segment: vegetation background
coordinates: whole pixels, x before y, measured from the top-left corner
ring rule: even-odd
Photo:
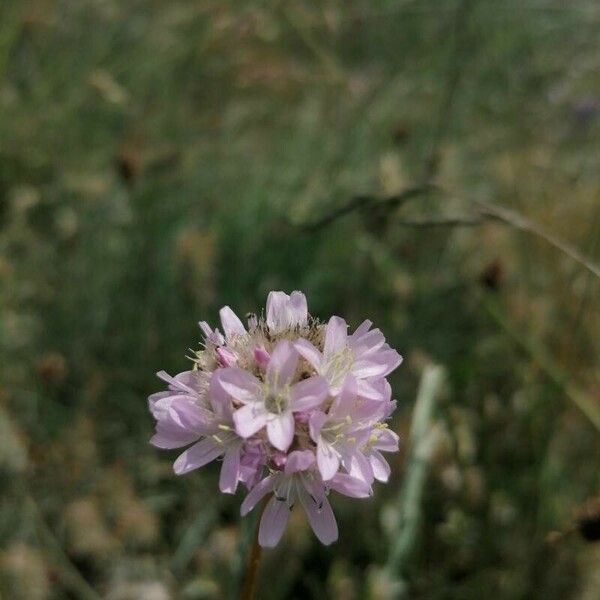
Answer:
[[[600,596],[600,420],[600,310],[597,264],[600,259],[600,4],[590,0],[269,0],[2,0],[0,8],[0,595],[6,600],[190,600],[236,598],[249,526],[238,517],[240,498],[217,493],[217,464],[179,479],[171,473],[172,456],[147,445],[153,426],[144,398],[162,386],[153,373],[187,369],[186,349],[199,345],[198,319],[215,320],[223,303],[242,314],[262,307],[269,289],[304,290],[314,315],[343,314],[354,326],[368,316],[406,358],[392,380],[399,407],[393,426],[403,437],[403,451],[393,460],[393,479],[366,502],[335,500],[341,540],[329,549],[319,545],[297,513],[279,549],[263,553],[259,599],[364,598],[597,600]],[[443,366],[446,380],[429,425],[435,434],[415,504],[403,486],[413,466],[409,428],[421,373],[431,362]],[[417,518],[391,585],[382,568],[405,525],[406,511]]]

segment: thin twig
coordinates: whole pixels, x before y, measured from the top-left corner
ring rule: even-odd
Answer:
[[[308,232],[313,232],[323,228],[331,224],[340,218],[357,211],[365,209],[374,210],[381,208],[388,211],[398,208],[406,202],[411,199],[432,190],[435,186],[431,184],[423,184],[408,187],[397,194],[390,196],[379,198],[369,195],[364,195],[356,196],[347,203],[333,210],[321,218],[311,223],[306,223],[301,225],[302,229]]]
[[[552,233],[546,230],[541,226],[523,215],[513,210],[500,205],[482,201],[474,201],[481,214],[491,219],[496,220],[520,230],[536,235],[578,263],[585,268],[596,277],[600,278],[600,267],[572,246],[562,240]]]

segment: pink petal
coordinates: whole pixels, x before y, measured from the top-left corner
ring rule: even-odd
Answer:
[[[302,326],[306,325],[308,318],[307,300],[304,294],[298,291],[293,291],[290,296],[289,303],[291,318],[291,326]]]
[[[228,368],[218,369],[213,376],[227,393],[239,402],[246,403],[254,402],[259,394],[261,387],[260,383],[257,378],[246,371],[236,367],[230,367]]]
[[[286,526],[289,517],[290,511],[286,502],[278,500],[273,496],[269,501],[262,516],[259,529],[259,544],[264,547],[274,547],[280,541]]]
[[[324,424],[327,419],[327,415],[321,411],[315,411],[311,416],[309,420],[309,432],[311,437],[315,442],[319,440],[321,430]]]
[[[351,337],[352,339],[356,340],[361,337],[368,332],[371,327],[373,323],[369,320],[368,319],[364,321],[363,321],[359,327],[354,332]]]
[[[329,545],[338,539],[338,529],[335,517],[328,500],[324,498],[319,506],[304,488],[300,487],[299,492],[300,500],[303,506],[312,529],[319,540],[325,545]]]
[[[342,457],[342,464],[349,474],[360,479],[369,485],[371,485],[374,479],[370,463],[366,457],[359,451],[356,450],[347,454]]]
[[[288,329],[306,325],[308,319],[308,315],[306,297],[301,292],[295,291],[289,296],[283,292],[279,291],[274,291],[269,293],[266,307],[267,311],[267,324],[271,332],[279,332]]]
[[[292,409],[294,411],[302,411],[317,407],[325,400],[329,393],[329,387],[325,378],[319,376],[315,376],[299,382],[292,387],[290,396]]]
[[[179,396],[172,399],[168,411],[168,418],[179,426],[184,429],[201,433],[206,430],[207,425],[213,420],[213,415],[207,410],[199,406],[187,397],[183,397]]]
[[[225,341],[218,329],[213,330],[207,322],[201,321],[199,325],[205,337],[205,340],[212,343],[217,346],[224,345]]]
[[[254,486],[248,494],[242,503],[240,509],[241,516],[248,514],[265,495],[273,491],[274,485],[277,479],[276,475],[269,475]]]
[[[235,411],[233,415],[233,420],[236,431],[242,438],[247,438],[253,435],[262,429],[267,423],[268,414],[264,409],[264,407],[258,405],[248,404]]]
[[[355,376],[360,378],[377,377],[385,377],[400,365],[403,359],[395,350],[391,349],[381,350],[373,354],[369,354],[365,358],[357,360],[354,365],[352,371]]]
[[[295,421],[291,412],[286,412],[272,417],[267,421],[267,434],[270,442],[278,449],[284,452],[288,450],[293,440],[294,435]]]
[[[170,421],[162,421],[157,424],[157,430],[155,434],[150,440],[150,444],[158,448],[165,449],[171,449],[184,447],[196,441],[199,437],[197,433],[185,430],[177,426]]]
[[[318,371],[320,368],[322,361],[322,355],[320,351],[311,343],[307,340],[301,338],[295,342],[294,346],[301,356],[302,356]]]
[[[379,400],[383,400],[385,397],[385,393],[379,385],[374,385],[372,381],[365,380],[360,378],[357,382],[357,389],[358,395],[365,398]]]
[[[358,386],[357,381],[353,376],[349,375],[345,378],[343,386],[339,394],[335,399],[331,407],[330,415],[340,416],[344,416],[353,411],[357,397],[357,392]]]
[[[234,494],[237,488],[240,471],[240,460],[241,444],[236,444],[228,449],[225,454],[220,473],[219,488],[221,492],[226,493]]]
[[[362,359],[355,361],[352,367],[352,373],[356,378],[361,379],[377,377],[383,377],[387,370],[387,364],[379,362],[375,359],[368,358],[370,359]]]
[[[365,498],[372,495],[372,491],[371,487],[361,480],[344,473],[337,473],[331,480],[327,482],[328,486],[339,493],[354,498]]]
[[[215,442],[209,437],[198,442],[182,453],[176,460],[173,466],[174,471],[177,475],[181,475],[205,465],[223,454],[225,450],[224,446]]]
[[[165,399],[173,396],[172,391],[162,391],[151,394],[148,398],[148,406],[149,410],[155,419],[159,419],[165,416],[167,410],[168,410],[170,402],[159,402]]]
[[[315,462],[315,457],[312,451],[308,450],[300,451],[297,450],[290,453],[288,456],[285,468],[285,472],[288,476],[293,473],[308,470]]]
[[[383,334],[378,328],[358,337],[355,337],[356,333],[350,337],[349,344],[354,351],[356,356],[362,357],[363,355],[367,355],[376,351],[383,346],[385,342],[385,338]]]
[[[399,448],[399,437],[396,433],[391,430],[386,428],[379,430],[377,442],[375,443],[374,447],[381,451],[390,452],[397,452]]]
[[[324,350],[323,352],[324,356],[330,356],[340,351],[346,346],[347,340],[347,325],[345,321],[339,317],[335,316],[332,316],[327,325],[325,339]]]
[[[279,389],[291,381],[295,373],[298,360],[298,354],[293,345],[287,340],[281,340],[275,347],[272,352],[266,372],[266,379],[272,384],[275,389]]]
[[[384,482],[384,483],[388,481],[391,471],[390,466],[378,450],[374,450],[369,457],[370,462],[372,469],[374,477],[379,481]]]
[[[237,357],[233,352],[226,348],[222,347],[219,347],[215,350],[218,357],[220,365],[224,367],[229,367],[234,366],[237,361]]]
[[[168,383],[172,389],[186,392],[187,393],[194,394],[197,392],[193,388],[187,385],[183,382],[171,376],[163,370],[156,373],[159,378]]]
[[[273,291],[268,294],[266,305],[266,319],[268,327],[272,331],[278,331],[285,327],[286,315],[286,310],[289,298],[283,291]]]
[[[317,464],[323,480],[326,481],[332,478],[338,471],[340,464],[340,459],[337,453],[328,443],[320,439],[317,445]]]
[[[226,339],[229,339],[233,336],[246,334],[246,331],[241,321],[228,305],[220,309],[220,317],[223,329]]]
[[[257,364],[264,368],[269,364],[270,356],[266,349],[262,347],[256,347],[254,350],[254,358]]]

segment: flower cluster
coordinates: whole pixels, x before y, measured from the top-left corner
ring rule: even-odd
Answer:
[[[174,462],[175,474],[185,474],[216,459],[222,459],[219,486],[223,493],[235,493],[240,481],[249,491],[241,506],[242,515],[247,514],[266,494],[272,494],[264,510],[259,529],[259,543],[263,546],[275,546],[281,538],[293,505],[299,500],[316,535],[323,544],[333,543],[338,537],[337,524],[327,497],[331,490],[352,497],[361,498],[371,496],[373,480],[387,482],[391,470],[382,453],[398,451],[398,436],[386,426],[386,420],[396,408],[386,376],[401,363],[401,356],[386,343],[383,334],[367,320],[350,335],[345,321],[335,315],[325,324],[309,316],[305,295],[296,291],[288,295],[282,292],[271,292],[267,298],[266,317],[249,316],[247,328],[228,306],[220,310],[222,330],[212,328],[205,322],[199,323],[205,339],[201,350],[195,353],[193,369],[172,377],[164,372],[157,373],[168,385],[168,390],[150,395],[149,408],[157,422],[151,444],[162,449],[187,448]]]

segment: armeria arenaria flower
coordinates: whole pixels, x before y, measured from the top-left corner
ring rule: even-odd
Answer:
[[[172,377],[161,371],[157,375],[168,384],[168,390],[151,395],[149,401],[150,410],[157,422],[152,444],[163,449],[186,448],[174,463],[175,474],[185,474],[216,459],[222,459],[219,487],[222,492],[234,494],[240,481],[249,491],[241,507],[242,516],[246,514],[265,496],[272,494],[265,507],[259,528],[259,543],[264,546],[276,546],[282,535],[292,508],[297,501],[303,507],[313,531],[322,543],[329,544],[338,538],[337,524],[327,497],[332,490],[347,496],[361,498],[371,496],[373,481],[388,481],[390,469],[382,453],[398,451],[398,436],[387,427],[386,421],[395,408],[386,376],[402,363],[400,355],[386,344],[383,334],[367,320],[350,335],[345,320],[334,316],[324,325],[309,315],[305,295],[296,291],[289,296],[283,292],[271,292],[268,297],[265,317],[250,316],[246,327],[228,306],[220,310],[222,333],[205,322],[199,324],[205,338],[201,350],[195,352],[193,369]]]

